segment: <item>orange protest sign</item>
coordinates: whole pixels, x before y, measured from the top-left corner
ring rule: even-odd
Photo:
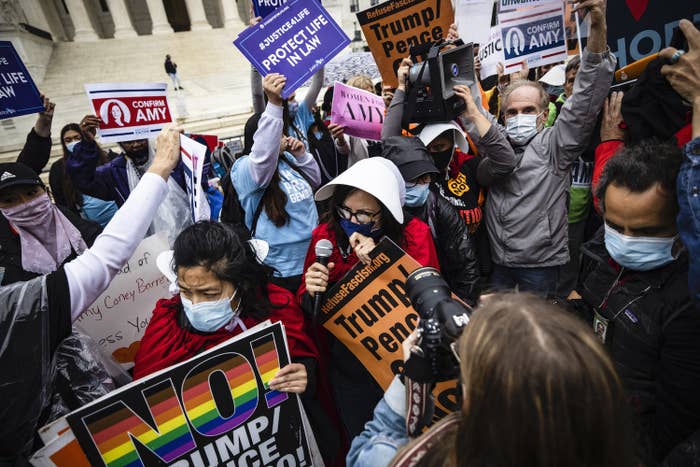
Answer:
[[[383,389],[387,388],[396,374],[400,373],[403,366],[402,342],[415,329],[419,316],[412,306],[405,289],[405,283],[407,276],[421,265],[390,240],[385,237],[371,253],[372,261],[369,265],[359,263],[326,293],[327,299],[321,307],[321,324],[353,353]],[[436,404],[435,416],[439,418],[450,412],[458,409],[456,381],[438,383],[433,393]]]
[[[393,87],[398,87],[396,72],[403,58],[408,57],[410,48],[419,44],[439,42],[447,36],[449,27],[454,21],[454,11],[450,0],[390,0],[357,13],[358,21],[362,28],[370,49],[376,62],[384,84]]]

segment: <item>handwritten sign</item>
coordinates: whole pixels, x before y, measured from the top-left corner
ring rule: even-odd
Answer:
[[[44,111],[44,106],[37,88],[25,66],[11,42],[7,41],[0,41],[0,119],[4,119]]]
[[[372,261],[367,265],[359,263],[353,268],[326,293],[326,300],[321,307],[322,315],[319,322],[353,353],[383,389],[387,389],[395,375],[399,374],[403,366],[402,343],[416,327],[419,316],[412,306],[405,289],[406,277],[421,266],[389,239],[383,238],[370,254]],[[458,408],[455,381],[439,383],[433,392],[436,402],[436,417],[440,418]]]
[[[503,48],[505,60],[505,73],[509,74],[520,69],[524,61],[531,68],[564,61],[567,57],[566,34],[564,18],[563,3],[550,4],[543,5],[543,6],[499,14]]]
[[[263,76],[272,73],[280,73],[288,78],[282,93],[283,98],[287,98],[323,66],[349,44],[350,40],[326,10],[315,0],[295,0],[278,9],[260,23],[244,30],[233,43]]]
[[[357,17],[378,67],[384,84],[394,87],[399,86],[396,73],[403,58],[408,57],[411,47],[421,44],[439,42],[447,36],[449,27],[454,21],[454,13],[451,0],[407,0],[397,1],[389,0],[357,13]]]
[[[79,316],[75,324],[99,343],[105,353],[110,354],[127,369],[133,367],[133,358],[139,346],[141,339],[158,299],[171,296],[168,291],[169,283],[156,266],[156,258],[161,252],[169,249],[167,236],[161,233],[149,237],[143,240],[129,261],[124,265],[105,292]]]
[[[257,327],[189,360],[161,371],[123,387],[72,413],[66,417],[75,436],[92,466],[149,465],[258,465],[291,467],[313,465],[311,449],[305,428],[298,396],[269,389],[269,383],[279,370],[290,362],[283,324],[277,323]]]
[[[345,134],[371,140],[380,140],[385,110],[385,105],[381,96],[356,88],[345,85],[339,82],[334,83],[333,101],[331,115],[331,123],[343,125]]]
[[[153,137],[162,129],[165,124],[172,122],[172,117],[167,98],[167,83],[101,83],[97,84],[84,84],[94,114],[100,117],[101,121],[98,133],[103,142],[121,142]]]

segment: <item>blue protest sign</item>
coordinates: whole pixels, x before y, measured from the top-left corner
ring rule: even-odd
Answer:
[[[289,3],[289,0],[252,0],[253,7],[254,11],[256,17],[260,17],[265,18],[275,11],[276,9]]]
[[[7,41],[0,41],[0,119],[4,119],[44,111],[43,102],[37,88],[11,42]]]
[[[315,0],[294,0],[278,9],[260,23],[243,31],[233,43],[263,76],[272,73],[280,73],[288,78],[281,96],[286,99],[320,68],[349,44],[350,40],[326,10]]]
[[[533,8],[498,14],[501,27],[502,42],[505,61],[505,73],[509,74],[520,69],[522,63],[526,61],[530,68],[563,61],[566,59],[566,53],[565,28],[562,4],[556,3]]]

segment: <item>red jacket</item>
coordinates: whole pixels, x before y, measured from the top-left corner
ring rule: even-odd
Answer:
[[[405,252],[423,266],[429,266],[439,269],[439,263],[429,226],[419,219],[414,217],[409,220],[404,229],[404,239],[403,244],[399,245]],[[333,284],[342,278],[359,261],[353,250],[344,260],[341,254],[335,234],[327,222],[319,225],[313,230],[310,246],[304,264],[304,272],[316,261],[315,248],[316,242],[321,239],[329,239],[333,244],[333,251],[328,261],[336,265],[330,272],[329,283]],[[303,280],[297,294],[300,303],[307,288]]]
[[[180,294],[170,299],[162,299],[158,301],[135,356],[134,379],[140,378],[188,359],[207,349],[211,348],[236,335],[244,331],[238,326],[232,332],[222,329],[208,334],[192,332],[182,328],[177,322],[177,317],[181,307]],[[273,284],[268,284],[267,289],[269,299],[272,305],[269,316],[272,322],[282,322],[285,327],[291,358],[311,357],[318,360],[318,351],[305,329],[303,312],[291,292]],[[246,316],[240,316],[247,329],[259,324],[259,320]]]

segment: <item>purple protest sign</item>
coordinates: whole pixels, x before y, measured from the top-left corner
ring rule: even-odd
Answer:
[[[345,134],[371,140],[380,140],[382,127],[384,119],[385,105],[382,97],[369,92],[345,85],[339,82],[334,83],[333,101],[331,113],[331,123],[343,125]]]
[[[350,40],[326,10],[315,0],[295,0],[278,9],[260,23],[244,30],[233,43],[260,73],[263,77],[270,73],[280,73],[288,78],[282,93],[283,99],[288,97],[320,68],[349,44]]]

